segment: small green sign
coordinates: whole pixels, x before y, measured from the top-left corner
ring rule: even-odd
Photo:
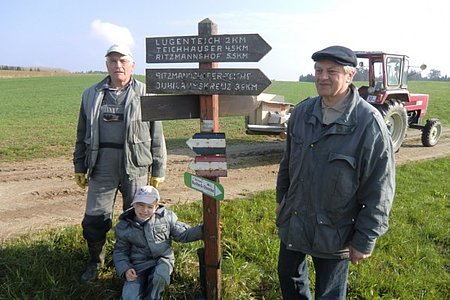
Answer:
[[[223,186],[219,183],[202,177],[197,176],[187,172],[184,172],[184,181],[186,186],[201,192],[209,196],[218,200],[224,199],[224,190]]]

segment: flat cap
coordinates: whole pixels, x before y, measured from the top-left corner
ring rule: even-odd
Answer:
[[[318,61],[324,59],[328,59],[334,61],[339,64],[346,66],[350,66],[357,67],[357,58],[355,54],[351,49],[341,46],[331,46],[316,52],[312,56],[313,61]]]

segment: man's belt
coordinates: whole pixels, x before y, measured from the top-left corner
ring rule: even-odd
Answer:
[[[99,146],[99,148],[110,148],[119,149],[123,149],[124,144],[112,143],[100,143]]]

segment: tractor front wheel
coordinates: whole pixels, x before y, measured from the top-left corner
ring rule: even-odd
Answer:
[[[397,100],[389,100],[383,105],[377,107],[383,116],[391,136],[394,151],[397,152],[401,146],[406,135],[408,124],[408,118],[407,113],[405,108],[401,102]]]
[[[422,134],[421,138],[423,146],[428,147],[432,147],[436,145],[440,137],[442,130],[442,126],[441,122],[437,119],[428,119],[423,129],[422,130]]]

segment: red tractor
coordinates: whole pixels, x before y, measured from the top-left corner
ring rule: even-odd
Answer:
[[[424,125],[420,124],[427,111],[429,96],[428,94],[413,94],[408,91],[407,86],[407,81],[409,66],[409,59],[407,55],[390,54],[382,52],[376,52],[356,51],[355,53],[358,58],[360,68],[368,66],[368,86],[362,86],[358,89],[360,94],[365,100],[373,105],[381,112],[390,131],[395,151],[398,151],[404,139],[408,127],[422,130],[422,134],[421,139],[424,146],[431,147],[437,144],[442,130],[442,123],[437,119],[427,119]],[[427,68],[423,64],[422,69]]]

